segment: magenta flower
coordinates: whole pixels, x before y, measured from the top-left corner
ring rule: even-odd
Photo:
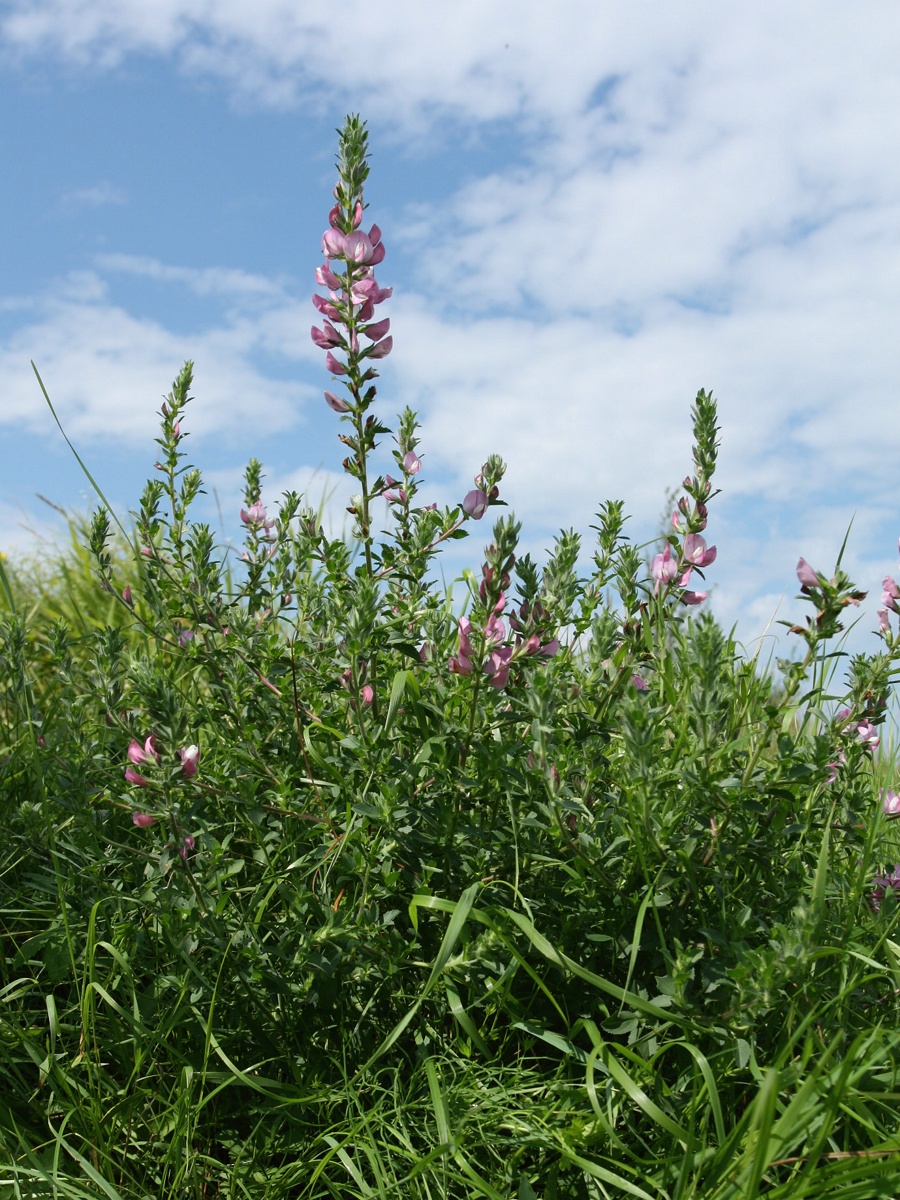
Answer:
[[[337,360],[330,351],[326,356],[326,367],[331,374],[338,376],[346,374],[346,367]]]
[[[138,765],[144,762],[148,762],[159,761],[160,755],[156,748],[155,739],[151,734],[146,740],[143,746],[134,738],[130,743],[127,752],[127,757],[131,763]]]
[[[406,504],[408,497],[404,489],[398,488],[399,489],[384,491],[383,496],[388,502]]]
[[[506,629],[503,620],[493,612],[485,625],[484,633],[486,646],[500,643],[504,641],[506,636]]]
[[[124,776],[126,782],[135,786],[143,787],[150,786],[150,781],[130,766],[125,769]]]
[[[482,489],[473,489],[467,493],[462,503],[463,512],[468,516],[475,520],[481,520],[489,505],[488,495]]]
[[[186,861],[189,851],[193,851],[195,847],[195,839],[190,835],[188,834],[183,837],[181,846],[179,848],[179,853],[183,860]]]
[[[317,294],[313,294],[312,299],[313,304],[316,309],[331,321],[341,321],[341,315],[337,308],[322,297]]]
[[[369,707],[373,703],[374,697],[374,691],[371,685],[367,684],[362,687],[360,694],[365,707]]]
[[[553,657],[559,652],[560,646],[559,640],[555,637],[542,646],[540,650],[541,657]]]
[[[185,778],[191,778],[197,773],[199,758],[199,747],[196,745],[191,745],[179,749],[179,755],[182,761],[182,773]]]
[[[324,394],[326,401],[331,409],[338,413],[343,414],[351,411],[350,405],[333,393],[325,390]]]
[[[374,278],[368,277],[354,282],[351,289],[351,301],[355,304],[364,304],[369,303],[376,305],[389,298],[392,294],[392,288],[380,288]],[[365,317],[360,319],[369,319]]]
[[[707,592],[684,591],[679,598],[687,605],[698,605],[706,600],[708,596]]]
[[[884,789],[880,792],[883,804],[883,812],[886,817],[895,817],[900,816],[900,795],[896,792],[890,789]]]
[[[715,561],[717,554],[717,547],[713,546],[708,549],[705,539],[701,535],[692,533],[687,535],[684,540],[683,554],[686,561],[695,566],[704,567]]]
[[[143,828],[151,827],[157,823],[157,818],[145,813],[136,813],[132,815],[133,824],[138,827]]]
[[[630,679],[631,685],[637,690],[643,692],[648,691],[648,684],[639,674],[633,674]]]
[[[467,675],[471,674],[473,669],[473,649],[469,635],[471,630],[471,621],[465,617],[460,617],[458,623],[458,655],[450,659],[448,664],[451,671],[458,674]]]
[[[796,570],[799,582],[803,587],[812,588],[816,588],[820,587],[818,574],[802,556],[798,562]]]
[[[132,595],[131,590],[129,585],[126,585],[122,592],[122,598],[126,604],[131,605],[132,603]]]

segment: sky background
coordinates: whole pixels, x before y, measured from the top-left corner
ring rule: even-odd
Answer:
[[[35,493],[74,513],[95,503],[43,400],[29,362],[35,360],[64,427],[120,515],[134,508],[153,463],[157,409],[185,358],[196,362],[187,447],[211,493],[196,513],[237,538],[241,470],[251,454],[265,462],[267,501],[291,486],[327,503],[337,529],[351,488],[340,473],[339,419],[324,404],[325,355],[309,341],[315,273],[334,180],[335,128],[349,110],[368,119],[372,157],[368,217],[380,224],[388,252],[378,282],[389,286],[394,352],[381,365],[379,411],[389,418],[409,403],[422,416],[423,500],[459,501],[490,451],[510,464],[503,494],[524,523],[524,546],[541,556],[561,526],[588,531],[602,499],[624,498],[632,538],[643,543],[657,532],[667,493],[690,469],[690,404],[701,386],[718,396],[723,430],[718,487],[706,534],[720,554],[707,575],[713,612],[752,649],[773,619],[801,617],[794,571],[799,554],[829,574],[852,519],[845,565],[869,595],[854,642],[870,650],[882,576],[897,569],[900,490],[900,15],[895,0],[638,3],[560,0],[554,5],[468,0],[310,5],[287,0],[0,0],[0,548],[16,553],[53,529],[53,513]],[[453,569],[480,564],[485,525],[453,549]]]

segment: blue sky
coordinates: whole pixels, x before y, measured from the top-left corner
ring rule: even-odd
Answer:
[[[689,470],[689,404],[700,386],[716,392],[723,424],[720,488],[707,531],[720,556],[708,575],[714,611],[752,646],[774,616],[797,618],[795,566],[799,554],[829,573],[851,518],[854,522],[845,564],[877,602],[882,575],[896,571],[900,513],[900,13],[892,0],[646,5],[563,0],[554,6],[460,0],[452,6],[394,0],[307,8],[289,0],[0,0],[0,217],[4,234],[0,273],[0,547],[27,548],[52,516],[35,492],[72,511],[93,501],[41,398],[28,361],[35,359],[68,433],[121,513],[133,508],[153,461],[155,411],[185,357],[197,364],[188,448],[216,495],[198,515],[233,522],[243,464],[252,453],[266,464],[268,499],[293,486],[323,497],[338,527],[348,488],[339,472],[338,422],[323,401],[324,357],[309,341],[313,279],[333,183],[334,130],[348,110],[368,119],[373,160],[367,198],[389,251],[378,278],[395,289],[389,305],[395,349],[382,368],[379,400],[387,416],[410,403],[422,416],[427,499],[461,499],[489,451],[509,461],[506,496],[524,522],[527,546],[539,554],[561,525],[587,531],[601,499],[624,497],[635,540],[653,537],[668,490]],[[457,564],[480,562],[479,544],[454,549]],[[870,601],[860,631],[876,624]]]

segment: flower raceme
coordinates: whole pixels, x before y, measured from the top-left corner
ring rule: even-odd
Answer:
[[[157,747],[155,739],[152,735],[145,740],[143,746],[137,739],[132,739],[127,750],[127,757],[130,765],[125,769],[124,776],[127,783],[140,787],[150,786],[151,781],[134,767],[146,764],[157,765],[161,760],[161,755]],[[182,776],[188,780],[197,773],[200,753],[198,745],[191,745],[178,749],[178,755],[182,764]],[[144,826],[155,823],[153,819],[139,820],[135,819],[134,824]]]
[[[314,293],[313,304],[325,319],[321,327],[311,326],[311,337],[315,345],[326,351],[326,368],[334,377],[344,377],[352,400],[346,401],[329,391],[325,392],[326,403],[341,415],[351,412],[363,403],[362,385],[374,376],[374,371],[362,367],[365,359],[382,359],[392,351],[393,339],[389,336],[390,318],[373,321],[376,306],[391,296],[392,288],[381,288],[375,278],[374,269],[386,256],[380,228],[373,224],[367,233],[360,229],[363,207],[361,198],[356,198],[351,211],[336,203],[329,213],[329,227],[322,237],[322,250],[325,261],[316,271],[316,283],[328,289],[328,298]],[[360,337],[372,344],[361,347]],[[343,355],[346,359],[338,358],[333,350]]]

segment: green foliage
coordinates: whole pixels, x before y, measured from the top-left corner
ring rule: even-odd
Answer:
[[[468,533],[466,513],[419,508],[408,456],[419,445],[415,413],[400,415],[394,456],[406,496],[379,541],[369,502],[387,486],[366,464],[383,429],[353,413],[349,469],[361,482],[357,545],[326,537],[316,513],[291,493],[269,518],[259,463],[246,471],[243,558],[234,562],[190,512],[203,481],[182,450],[192,371],[186,363],[161,411],[160,469],[142,496],[132,544],[113,541],[104,505],[66,558],[5,574],[0,652],[0,1196],[143,1198],[599,1198],[892,1197],[897,1194],[900,947],[894,887],[873,899],[873,878],[893,864],[878,792],[884,771],[858,727],[883,729],[897,650],[851,660],[845,685],[836,681],[842,611],[859,595],[844,574],[802,591],[816,614],[800,631],[805,653],[775,680],[760,674],[710,616],[689,617],[684,575],[706,522],[719,439],[714,400],[701,391],[694,407],[695,456],[667,543],[671,573],[627,539],[621,502],[601,507],[593,547],[562,531],[543,566],[518,553],[519,523],[508,513],[495,522],[480,569],[463,572],[463,601],[437,586],[432,565],[443,541]],[[367,176],[364,126],[356,122],[341,140],[342,206],[350,211]],[[475,481],[492,507],[499,506],[504,464],[495,455]]]

